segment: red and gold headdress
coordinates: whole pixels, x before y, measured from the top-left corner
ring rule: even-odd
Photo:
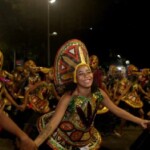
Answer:
[[[58,51],[55,59],[54,66],[55,70],[54,77],[54,81],[56,85],[63,85],[72,82],[74,79],[74,71],[76,74],[76,69],[79,65],[84,64],[89,64],[89,57],[87,49],[84,43],[77,39],[71,39],[63,44]],[[76,83],[76,80],[75,81]]]

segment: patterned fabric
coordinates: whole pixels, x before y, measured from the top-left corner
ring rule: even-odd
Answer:
[[[50,111],[49,104],[49,97],[51,94],[49,84],[47,84],[47,83],[43,81],[44,82],[40,82],[42,83],[40,84],[33,90],[29,93],[28,98],[29,102],[28,103],[28,107],[34,110],[35,111],[42,113],[46,113]]]
[[[130,92],[123,97],[122,100],[123,101],[130,106],[134,108],[142,108],[143,106],[143,102],[140,97],[138,93],[137,94],[138,84],[134,84],[136,85],[133,85],[131,92]]]
[[[129,105],[130,106],[134,108],[142,108],[143,107],[143,103],[140,98],[138,94],[136,93],[138,92],[133,91],[135,92],[131,92],[122,98],[122,102],[123,101]]]
[[[61,46],[57,53],[55,60],[54,66],[55,70],[54,75],[54,81],[56,86],[59,85],[63,85],[67,83],[69,83],[73,81],[73,73],[76,65],[84,61],[85,61],[85,63],[89,64],[89,57],[87,49],[83,42],[77,39],[73,39],[68,41]]]
[[[76,148],[85,147],[87,144],[90,150],[95,150],[99,148],[101,144],[101,136],[98,131],[97,131],[93,125],[96,114],[98,107],[103,99],[102,95],[101,94],[99,90],[98,92],[94,93],[92,97],[91,98],[87,98],[83,96],[73,96],[69,105],[61,122],[51,137],[49,137],[47,142],[49,146],[53,149],[58,150],[72,150]],[[44,128],[50,119],[54,112],[50,112],[40,117],[37,124],[39,132]]]

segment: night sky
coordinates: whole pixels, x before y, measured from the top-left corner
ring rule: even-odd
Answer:
[[[62,0],[58,0],[55,4],[49,6],[49,24],[50,34],[54,31],[58,32],[58,36],[50,36],[50,41],[51,63],[53,63],[56,52],[63,43],[72,38],[77,38],[83,41],[86,45],[90,55],[94,54],[98,55],[102,64],[111,60],[110,51],[112,51],[116,54],[120,54],[123,58],[128,59],[139,68],[150,67],[149,58],[149,30],[150,25],[149,20],[149,13],[148,2],[132,0]],[[41,65],[46,65],[47,61],[47,27],[48,5],[48,0],[15,0],[11,1],[7,0],[0,0],[0,47],[4,53],[7,51],[7,53],[13,54],[14,49],[17,53],[17,57],[26,56],[30,54],[35,54],[36,58],[37,59],[41,58]],[[8,56],[4,56],[6,57],[5,61],[13,59],[11,57],[7,59]]]

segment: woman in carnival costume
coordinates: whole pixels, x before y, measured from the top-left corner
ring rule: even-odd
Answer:
[[[147,94],[144,90],[139,82],[139,77],[141,73],[139,72],[137,67],[135,65],[131,64],[127,67],[127,77],[125,77],[121,80],[117,82],[121,82],[117,85],[119,85],[116,89],[116,98],[115,98],[119,103],[119,107],[120,107],[133,114],[140,117],[140,118],[144,118],[144,111],[143,106],[144,108],[144,102],[143,102],[141,94],[144,96],[147,96]],[[123,132],[123,128],[124,128],[126,124],[126,120],[122,119],[121,120],[118,131],[114,133],[119,136],[122,136]],[[118,98],[117,96],[118,93]]]
[[[109,94],[109,93],[107,89],[106,84],[104,82],[104,76],[102,72],[102,67],[100,70],[99,64],[99,60],[98,56],[94,55],[91,55],[89,58],[90,62],[90,66],[93,73],[93,81],[95,85],[96,85],[107,93],[108,96]],[[101,105],[100,104],[99,111],[98,109],[97,114],[103,114],[109,111],[108,108]]]
[[[12,105],[16,107],[19,110],[23,110],[23,105],[19,105],[12,96],[9,92],[6,85],[11,85],[12,83],[12,79],[9,78],[12,78],[12,75],[2,68],[3,66],[4,60],[4,56],[1,50],[0,51],[0,109],[4,110],[5,112],[5,107],[7,106],[11,106],[9,107],[10,109]]]
[[[89,150],[97,150],[100,148],[102,141],[101,137],[99,133],[94,126],[94,120],[98,109],[100,104],[102,104],[107,107],[111,111],[118,116],[123,118],[134,122],[140,125],[144,128],[147,128],[150,121],[139,118],[131,114],[116,106],[109,98],[105,92],[101,89],[93,86],[93,74],[89,65],[89,59],[87,50],[85,46],[81,41],[76,39],[73,39],[66,42],[59,50],[56,56],[55,61],[55,85],[69,84],[70,90],[65,92],[61,98],[57,106],[55,111],[45,114],[39,118],[38,123],[38,129],[40,133],[35,140],[37,147],[46,141],[50,148],[57,150],[73,150],[77,149],[82,150],[84,149]],[[74,89],[71,89],[71,81],[75,82],[74,83]]]

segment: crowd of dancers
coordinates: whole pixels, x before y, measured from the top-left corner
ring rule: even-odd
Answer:
[[[54,112],[57,105],[60,99],[65,92],[66,89],[65,84],[58,85],[55,81],[60,79],[55,74],[57,65],[49,67],[37,66],[35,61],[31,60],[31,59],[24,62],[23,66],[16,66],[16,68],[10,72],[3,68],[4,57],[2,51],[0,51],[0,108],[7,116],[12,118],[24,132],[28,134],[32,139],[35,139],[37,135],[37,120],[42,116],[48,113]],[[99,65],[99,58],[95,55],[89,56],[89,65],[91,70],[93,74],[93,80],[95,85],[96,85],[106,93],[114,104],[123,109],[143,119],[149,119],[150,115],[150,68],[145,68],[139,69],[133,64],[125,66],[121,69],[117,66],[113,64],[110,65],[108,70],[106,70]],[[118,119],[113,125],[113,131],[116,135],[121,137],[123,133],[123,129],[126,124],[126,119],[120,119],[119,124],[118,123]],[[100,124],[106,126],[106,122],[108,114],[110,114],[109,108],[108,108],[102,104],[100,104],[96,112],[98,117],[101,118],[101,116],[106,115],[105,120],[101,120]],[[97,121],[100,119],[96,119],[95,125],[97,125]],[[104,132],[102,127],[100,134]],[[0,132],[3,133],[2,127]],[[109,120],[110,124],[113,121]],[[113,120],[113,117],[109,118]],[[109,127],[112,128],[112,126]]]

